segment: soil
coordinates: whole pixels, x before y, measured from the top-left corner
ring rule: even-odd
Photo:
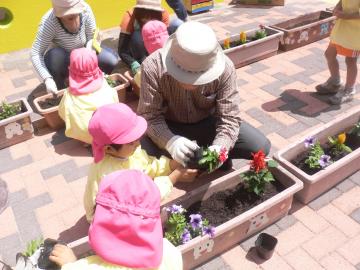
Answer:
[[[62,98],[62,96],[58,96],[56,97],[48,98],[42,101],[39,101],[39,105],[41,109],[48,109],[59,105]]]
[[[300,154],[299,154],[295,159],[290,162],[309,175],[312,175],[320,171],[322,170],[320,169],[313,169],[309,168],[307,164],[305,164],[305,160],[307,159],[307,153],[309,152],[304,152]],[[349,134],[347,134],[346,142],[345,144],[350,147],[353,151],[360,147],[360,140],[357,136]],[[331,160],[334,162],[340,159],[349,154],[350,153],[344,152],[336,156],[333,156],[330,152],[330,147],[327,143],[326,145],[322,146],[324,150],[325,154],[331,156]]]
[[[318,22],[318,21],[331,17],[327,14],[321,13],[319,17],[304,21],[302,21],[298,23],[289,25],[290,26],[284,27],[284,28],[288,30],[292,29],[306,25],[316,22]]]
[[[196,213],[200,213],[202,217],[207,219],[210,225],[215,226],[222,224],[256,206],[274,196],[284,190],[285,188],[280,182],[276,181],[266,185],[264,194],[260,196],[246,190],[244,184],[240,183],[233,188],[215,193],[206,200],[192,204],[187,210],[188,215]]]

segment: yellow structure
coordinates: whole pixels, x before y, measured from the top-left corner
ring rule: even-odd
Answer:
[[[9,24],[2,24],[1,21],[5,21],[3,12],[0,12],[0,53],[3,53],[30,47],[35,37],[38,27],[38,25],[42,17],[51,6],[51,0],[0,0],[0,9],[5,8],[12,12],[13,17],[12,20]],[[95,15],[98,27],[101,29],[111,28],[119,25],[123,14],[125,11],[135,5],[136,0],[86,0],[86,2],[90,4]],[[169,9],[165,2],[163,5]]]

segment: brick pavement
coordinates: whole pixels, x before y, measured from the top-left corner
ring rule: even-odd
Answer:
[[[31,140],[0,151],[0,178],[6,182],[9,190],[9,206],[0,216],[0,257],[11,264],[14,262],[16,252],[23,250],[27,241],[42,236],[70,241],[86,235],[88,226],[85,221],[82,200],[88,166],[92,162],[91,153],[79,143],[65,137],[63,131],[53,132],[43,128]],[[358,172],[307,205],[295,201],[290,215],[264,230],[278,237],[279,243],[274,256],[268,261],[262,261],[254,255],[253,247],[256,235],[199,268],[198,270],[233,269],[360,269],[360,172]],[[313,92],[315,85],[325,80],[328,74],[323,56],[328,40],[323,40],[304,47],[272,57],[237,70],[239,89],[242,101],[240,105],[243,119],[254,125],[266,134],[273,144],[272,153],[303,136],[312,129],[329,121],[349,108],[360,105],[359,93],[353,102],[339,106],[331,106]],[[193,16],[192,19],[201,21],[212,26],[220,39],[228,30],[237,32],[255,27],[260,23],[271,24],[309,11],[329,7],[328,3],[317,0],[298,1],[294,0],[287,0],[287,6],[261,9],[244,7],[239,5],[228,7],[223,4],[212,12]],[[28,49],[12,53],[0,55],[0,99],[5,98],[10,101],[19,97],[26,97],[30,100],[41,94],[44,90],[31,66]],[[110,29],[103,34],[108,45],[115,46],[118,29]],[[236,160],[234,165],[238,168],[245,165],[246,161]],[[345,62],[341,61],[342,76]],[[33,119],[39,119],[38,114],[33,114]]]

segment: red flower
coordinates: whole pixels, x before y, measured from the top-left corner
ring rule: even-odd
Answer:
[[[219,154],[219,160],[223,163],[227,160],[228,156],[228,152],[225,147],[222,147]]]
[[[265,29],[265,26],[262,24],[260,24],[259,27],[261,29]]]
[[[250,168],[257,173],[266,168],[265,154],[264,153],[262,150],[260,150],[256,153],[252,153],[253,159],[250,163]]]

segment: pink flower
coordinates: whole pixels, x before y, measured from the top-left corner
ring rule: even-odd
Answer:
[[[225,147],[222,147],[219,154],[219,160],[223,163],[227,160],[228,156],[228,152]]]

